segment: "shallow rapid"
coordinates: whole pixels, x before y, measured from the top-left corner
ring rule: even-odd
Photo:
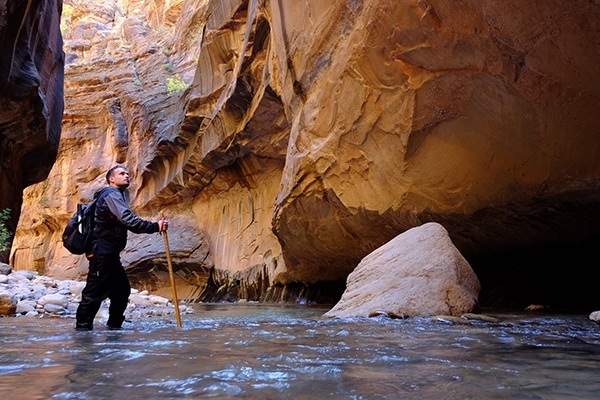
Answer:
[[[254,304],[194,304],[196,314],[183,316],[183,328],[177,328],[174,320],[142,319],[127,323],[123,331],[108,331],[97,321],[96,331],[74,332],[72,318],[0,318],[0,391],[3,399],[97,399],[101,398],[130,399],[189,398],[314,399],[498,399],[502,398],[549,399],[600,399],[600,327],[583,315],[544,315],[493,313],[500,323],[473,321],[467,324],[450,324],[424,319],[396,320],[380,317],[363,320],[329,320],[321,317],[328,310],[322,307]]]

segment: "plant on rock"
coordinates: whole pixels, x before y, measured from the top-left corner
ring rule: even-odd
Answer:
[[[0,251],[8,250],[9,246],[9,239],[12,235],[4,223],[10,218],[10,209],[6,208],[0,212]]]
[[[169,94],[174,94],[182,92],[186,90],[189,86],[178,73],[172,77],[167,78],[166,82],[167,90]]]

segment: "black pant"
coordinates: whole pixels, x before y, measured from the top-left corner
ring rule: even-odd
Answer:
[[[102,303],[106,298],[110,299],[108,326],[114,328],[120,328],[124,320],[124,312],[127,306],[128,300],[130,293],[130,284],[120,260],[119,254],[113,255],[94,255],[89,261],[89,270],[85,287],[82,292],[82,300],[78,307],[76,315],[76,327],[91,329],[93,326],[93,321]]]

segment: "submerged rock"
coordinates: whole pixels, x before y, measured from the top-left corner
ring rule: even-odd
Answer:
[[[462,325],[469,324],[469,321],[463,318],[450,315],[437,315],[433,317],[432,316],[432,321],[446,324],[455,325]]]
[[[446,230],[438,223],[429,223],[407,231],[365,257],[349,276],[347,282],[347,288],[341,299],[325,316],[332,317],[366,317],[372,314],[385,312],[390,315],[422,316],[445,315],[459,316],[471,312],[476,308],[480,287],[478,279],[468,263],[452,243]]]
[[[461,314],[461,318],[468,320],[475,320],[496,323],[501,321],[497,318],[482,314],[466,313],[462,315]]]

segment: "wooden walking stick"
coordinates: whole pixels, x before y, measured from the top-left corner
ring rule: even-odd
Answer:
[[[175,307],[177,324],[180,329],[182,326],[180,314],[179,305],[174,277],[174,274],[172,264],[169,244],[168,239],[167,231],[165,230],[161,232],[163,237],[165,248],[170,279],[171,284],[173,293],[173,302]],[[164,214],[162,217],[163,225],[164,223]]]

